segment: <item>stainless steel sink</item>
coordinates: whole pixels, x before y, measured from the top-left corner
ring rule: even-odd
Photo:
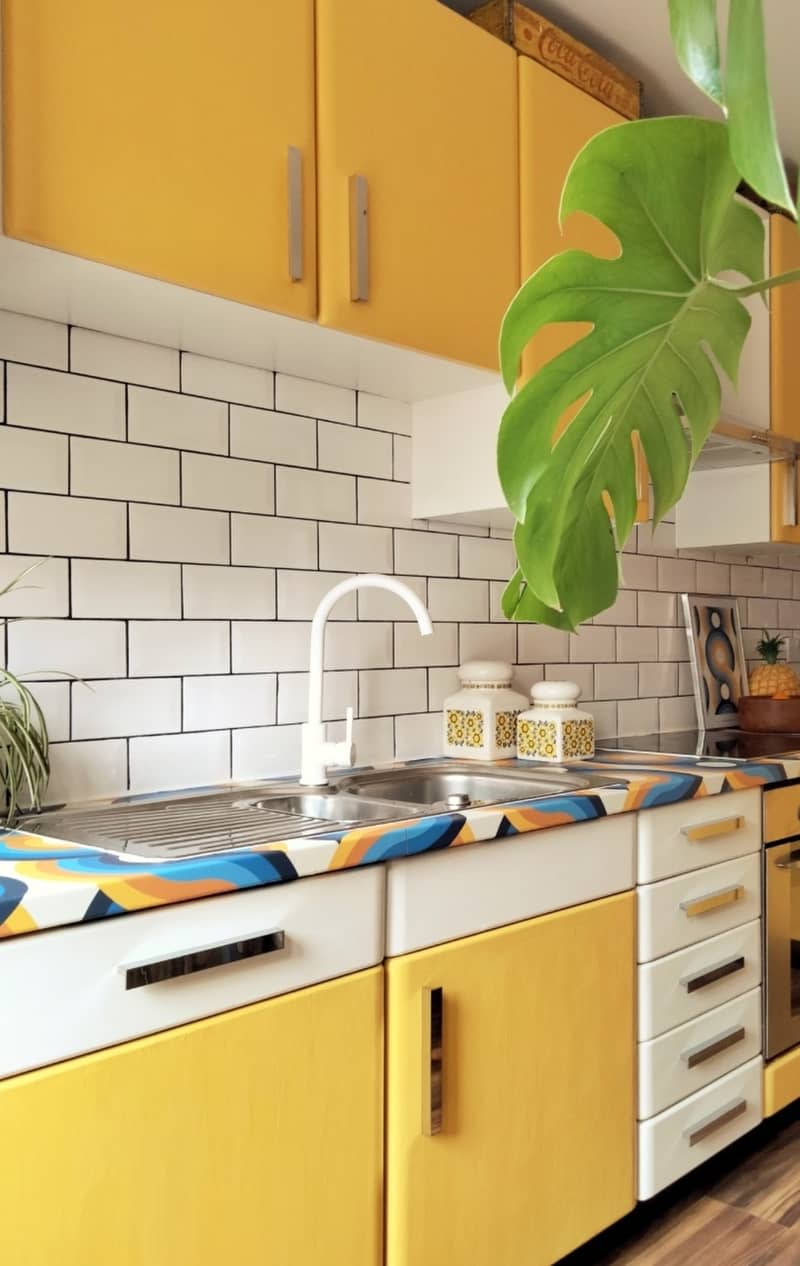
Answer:
[[[353,796],[365,795],[387,800],[438,809],[456,809],[484,804],[521,800],[611,785],[611,778],[571,771],[561,767],[525,769],[472,762],[443,761],[438,763],[388,770],[375,770],[349,776],[339,780],[339,789]]]

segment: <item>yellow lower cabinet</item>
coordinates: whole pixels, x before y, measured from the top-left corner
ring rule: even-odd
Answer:
[[[0,1083],[0,1136],[3,1152],[0,1204],[3,1261],[12,1266],[326,1266],[379,1266],[381,1247],[383,969],[376,968]],[[180,980],[163,988],[185,987]]]
[[[627,893],[394,959],[387,963],[387,1266],[547,1266],[628,1212],[634,1206],[634,895]],[[441,1115],[437,1114],[437,1003],[442,1000]]]

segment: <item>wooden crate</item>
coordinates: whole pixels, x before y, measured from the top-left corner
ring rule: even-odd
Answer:
[[[640,82],[534,11],[516,0],[490,0],[469,15],[472,21],[601,101],[628,119],[640,117],[641,97]]]

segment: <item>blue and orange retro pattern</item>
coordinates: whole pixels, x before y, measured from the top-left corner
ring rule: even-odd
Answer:
[[[575,767],[607,775],[614,785],[509,804],[478,807],[396,823],[379,824],[227,854],[159,863],[16,831],[0,832],[0,938],[109,917],[204,897],[290,881],[301,877],[397,859],[673,803],[800,778],[800,754],[780,758],[750,761],[610,752]]]

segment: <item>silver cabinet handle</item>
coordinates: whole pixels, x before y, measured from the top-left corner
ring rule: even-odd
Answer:
[[[350,274],[350,297],[352,302],[366,302],[369,298],[370,277],[369,272],[369,195],[367,178],[354,173],[349,179]]]
[[[782,870],[790,870],[800,868],[800,851],[794,850],[783,860],[776,860],[774,863],[775,867]]]
[[[699,1065],[744,1040],[746,1033],[744,1026],[733,1026],[711,1039],[687,1049],[681,1053],[681,1058],[689,1068]]]
[[[739,815],[681,828],[682,832],[690,842],[701,842],[721,837],[743,829],[746,825],[744,816]]]
[[[733,885],[733,886],[699,897],[680,902],[680,908],[689,917],[694,917],[708,913],[741,900],[745,894],[744,885]]]
[[[422,1080],[422,1133],[428,1137],[442,1133],[443,1124],[443,987],[426,988],[422,990],[423,1073]]]
[[[197,973],[213,968],[235,963],[281,950],[285,947],[285,934],[283,930],[275,930],[230,942],[208,946],[202,946],[173,956],[120,965],[118,971],[124,976],[126,991]]]
[[[288,263],[290,279],[294,282],[303,280],[304,268],[303,161],[301,151],[298,147],[289,145],[287,153],[288,197]]]
[[[742,954],[722,961],[700,971],[680,978],[679,983],[685,987],[687,993],[692,993],[744,969],[745,965],[745,958]]]
[[[688,1141],[689,1146],[693,1147],[716,1131],[745,1113],[748,1105],[746,1099],[741,1098],[732,1101],[683,1131],[683,1135]]]

